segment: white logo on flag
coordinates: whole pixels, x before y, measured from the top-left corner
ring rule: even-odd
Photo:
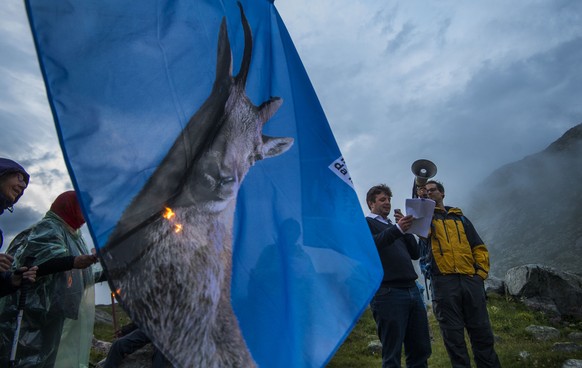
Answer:
[[[353,189],[354,189],[353,183],[342,155],[337,159],[332,163],[327,167],[344,181],[347,184]]]

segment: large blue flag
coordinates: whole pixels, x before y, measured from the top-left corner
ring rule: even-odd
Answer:
[[[177,367],[252,367],[319,367],[325,365],[356,322],[380,283],[382,272],[378,256],[340,152],[304,68],[283,23],[271,0],[216,1],[26,0],[28,14],[50,103],[65,158],[111,287],[128,313]]]

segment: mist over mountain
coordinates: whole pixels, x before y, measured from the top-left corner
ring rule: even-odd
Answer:
[[[579,274],[582,273],[582,123],[571,129],[544,150],[513,163],[508,164],[496,170],[481,183],[472,195],[467,208],[467,214],[490,250],[491,264],[491,274],[498,277],[503,277],[508,268],[529,263],[538,263]]]

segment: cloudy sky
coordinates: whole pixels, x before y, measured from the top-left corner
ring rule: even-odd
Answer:
[[[542,150],[570,128],[582,122],[582,2],[576,0],[504,1],[475,1],[309,0],[276,0],[275,4],[287,26],[317,93],[348,166],[362,205],[366,191],[372,184],[387,183],[394,191],[394,205],[400,207],[410,192],[413,177],[409,167],[415,159],[428,158],[438,165],[437,178],[447,186],[447,203],[463,206],[465,196],[496,168]],[[0,9],[0,156],[12,158],[23,164],[32,176],[31,184],[13,213],[1,216],[0,223],[8,238],[40,218],[57,194],[72,187],[63,161],[22,2],[9,0]]]

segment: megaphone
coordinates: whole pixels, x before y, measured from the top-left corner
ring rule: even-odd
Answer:
[[[423,159],[419,159],[412,164],[411,169],[416,178],[415,183],[416,186],[424,186],[429,179],[435,176],[437,172],[437,168],[435,164],[429,160]]]

